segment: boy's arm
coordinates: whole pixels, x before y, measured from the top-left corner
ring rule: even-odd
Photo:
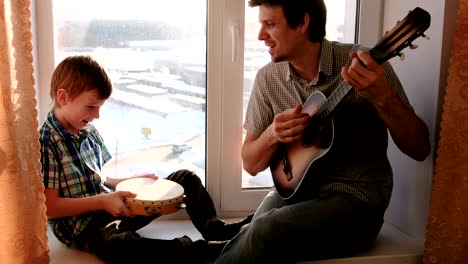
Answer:
[[[118,183],[119,183],[122,181],[133,178],[151,178],[157,180],[159,177],[153,173],[140,173],[142,174],[137,174],[129,176],[121,177],[117,178],[106,176],[106,179],[104,183],[105,186],[113,190],[115,190],[116,187]]]
[[[99,210],[104,210],[115,216],[124,216],[128,217],[132,216],[131,212],[125,205],[123,201],[124,197],[135,197],[136,195],[130,192],[121,191],[112,193],[101,194],[93,196],[81,198],[64,198],[60,197],[57,189],[46,188],[44,192],[46,198],[47,216],[52,217],[58,217],[75,216]]]
[[[118,183],[125,180],[133,178],[151,178],[156,180],[159,178],[156,174],[147,172],[131,174],[124,171],[126,170],[119,170],[116,174],[115,160],[111,159],[106,161],[101,171],[102,175],[105,179],[103,183],[104,187],[106,187],[114,191]]]
[[[73,216],[83,214],[89,212],[98,210],[103,209],[102,200],[99,195],[83,198],[60,198],[59,194],[57,189],[46,188],[44,192],[46,199],[47,215],[51,217],[56,217]]]

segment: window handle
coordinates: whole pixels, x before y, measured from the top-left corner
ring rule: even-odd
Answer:
[[[231,42],[231,58],[232,62],[236,62],[237,60],[237,53],[239,33],[239,23],[235,21],[230,23]]]

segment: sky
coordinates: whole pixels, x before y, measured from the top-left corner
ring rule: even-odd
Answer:
[[[121,18],[136,19],[151,19],[164,20],[172,23],[176,25],[183,25],[198,20],[206,20],[207,0],[53,0],[54,9],[59,11],[54,12],[55,18],[61,20],[88,20],[92,18],[111,19]],[[356,2],[354,0],[325,0],[328,11],[328,24],[333,28],[338,24],[343,23],[345,5]],[[246,18],[249,21],[258,21],[258,8],[251,8],[247,7]]]
[[[60,10],[60,12],[54,12],[55,19],[80,20],[89,20],[90,18],[113,19],[119,18],[140,19],[155,19],[169,21],[173,22],[174,24],[187,23],[187,19],[198,19],[206,16],[206,0],[113,0],[53,0],[54,10]]]

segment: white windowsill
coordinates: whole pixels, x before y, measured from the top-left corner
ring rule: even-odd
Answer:
[[[381,264],[422,264],[423,245],[420,245],[413,239],[401,232],[390,224],[385,223],[373,249],[358,256],[348,258],[325,260],[315,261],[299,262],[302,264],[372,264],[378,263]],[[171,239],[180,236],[187,235],[195,240],[201,238],[200,234],[194,227],[189,220],[156,220],[144,228],[138,231],[140,235],[151,238]],[[59,242],[48,228],[50,252],[49,251],[50,260],[50,264],[79,264],[83,263],[90,264],[102,264],[104,263],[92,255],[75,249],[68,248]]]

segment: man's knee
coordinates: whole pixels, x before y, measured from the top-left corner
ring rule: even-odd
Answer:
[[[261,215],[249,224],[249,227],[253,241],[266,241],[264,240],[275,241],[275,236],[280,235],[281,231],[285,229],[278,217],[272,217],[273,212],[271,211]]]

